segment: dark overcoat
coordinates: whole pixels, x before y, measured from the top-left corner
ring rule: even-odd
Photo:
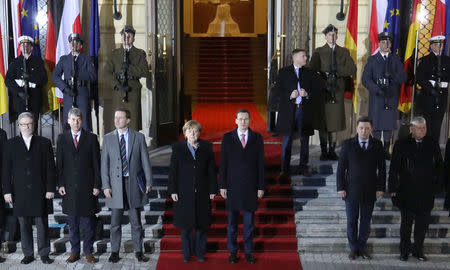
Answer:
[[[308,96],[302,98],[303,117],[301,135],[307,136],[314,135],[314,129],[318,129],[319,124],[323,117],[323,110],[320,109],[321,88],[315,87],[317,84],[317,78],[313,71],[306,67],[300,68],[299,74],[299,78],[298,78],[293,65],[291,65],[280,69],[276,82],[274,90],[279,98],[280,103],[278,116],[277,119],[276,130],[280,135],[289,136],[295,132],[294,127],[295,114],[296,108],[295,99],[290,99],[290,96],[293,90],[298,88],[298,81],[301,87],[308,93]]]
[[[445,193],[446,193],[445,197],[444,208],[450,210],[450,140],[449,138],[446,145],[445,156],[445,160],[444,165],[445,169],[443,183],[444,181]]]
[[[33,136],[31,140],[30,150],[28,150],[22,137],[19,135],[8,140],[4,148],[2,164],[2,180],[3,194],[12,194],[13,200],[13,212],[15,216],[44,216],[53,212],[53,204],[52,200],[47,200],[45,197],[46,192],[56,192],[56,179],[55,166],[51,142],[46,138],[39,136]]]
[[[227,189],[227,209],[235,211],[255,211],[257,208],[257,190],[264,190],[265,188],[264,148],[263,139],[260,134],[249,129],[248,140],[245,148],[243,148],[237,133],[237,129],[225,134],[222,139],[220,163],[220,172],[219,189]]]
[[[405,82],[407,78],[407,75],[403,68],[400,56],[389,53],[387,60],[384,59],[380,52],[369,57],[363,71],[362,78],[362,82],[369,92],[369,115],[373,121],[373,130],[393,130],[397,129],[399,95],[401,83]],[[383,89],[377,84],[377,80],[385,77],[386,69],[387,69],[391,79],[391,84],[384,93]],[[385,109],[385,104],[388,104],[388,109]]]
[[[76,68],[78,72],[78,81],[82,81],[87,85],[78,87],[77,100],[77,106],[82,112],[85,120],[82,124],[84,130],[91,130],[91,118],[90,95],[88,84],[89,82],[93,82],[97,80],[97,73],[93,64],[88,54],[80,53],[76,60]],[[61,57],[52,73],[52,78],[54,85],[62,91],[69,85],[64,81],[72,78],[73,55],[70,53]],[[66,124],[68,116],[68,112],[72,107],[74,98],[64,92],[64,99],[63,122]],[[64,79],[61,77],[64,76]]]
[[[386,177],[386,167],[383,147],[381,141],[372,137],[369,138],[368,148],[365,150],[361,147],[357,136],[344,141],[339,159],[336,178],[337,191],[345,190],[347,194],[345,199],[365,203],[373,203],[376,199],[376,191],[385,191]]]
[[[48,79],[42,59],[33,55],[32,55],[26,60],[27,72],[29,76],[28,82],[36,84],[36,88],[28,88],[30,111],[37,116],[41,110],[42,96],[43,96],[42,87],[46,84]],[[20,55],[10,63],[5,78],[5,82],[12,100],[12,108],[14,112],[14,119],[16,119],[19,114],[25,111],[25,101],[17,95],[20,92],[24,92],[24,88],[18,85],[15,80],[18,79],[23,79],[23,55]]]
[[[74,216],[91,216],[99,211],[98,198],[93,195],[93,188],[101,189],[100,160],[100,153],[98,140],[96,135],[82,130],[79,140],[77,149],[75,147],[71,131],[67,131],[59,136],[57,142],[56,164],[58,180],[58,186],[65,188],[66,193],[63,197],[62,202],[63,213]]]
[[[203,140],[198,140],[199,146],[195,153],[195,160],[189,149],[185,140],[173,143],[169,174],[168,187],[169,194],[178,194],[178,202],[174,202],[174,223],[176,227],[183,229],[194,229],[198,228],[205,229],[209,228],[211,221],[211,201],[208,195],[217,193],[217,184],[216,167],[211,143]]]
[[[397,141],[394,146],[392,156],[390,167],[388,184],[390,193],[397,193],[400,208],[411,211],[415,213],[426,213],[431,211],[434,206],[434,197],[440,186],[440,181],[442,170],[443,162],[439,146],[431,137],[425,136],[420,144],[411,135]]]
[[[7,136],[6,132],[2,129],[0,127],[0,173],[2,170],[2,156],[4,144],[5,144],[7,140]],[[5,218],[5,202],[2,197],[1,199],[0,197],[0,227],[1,229],[6,219]],[[0,195],[2,195],[3,194],[1,184],[0,187]]]
[[[349,76],[352,76],[356,74],[356,66],[347,49],[336,45],[335,48],[335,52],[337,68],[337,83],[338,90],[336,94],[336,103],[332,103],[328,100],[322,104],[325,112],[325,116],[322,120],[324,124],[321,130],[331,132],[345,130],[346,124],[344,102],[344,94]],[[331,47],[327,44],[316,49],[313,54],[310,61],[309,66],[313,71],[322,73],[331,71],[330,70],[332,51]],[[321,85],[326,85],[323,81]]]

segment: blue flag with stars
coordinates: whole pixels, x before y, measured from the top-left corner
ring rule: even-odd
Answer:
[[[391,33],[393,35],[393,39],[392,43],[391,52],[395,54],[399,54],[399,50],[400,37],[399,33],[400,25],[400,17],[399,0],[388,0],[388,5],[387,7],[385,19],[383,31]]]
[[[21,35],[25,35],[29,36],[34,39],[34,44],[32,54],[40,57],[41,55],[39,39],[39,27],[36,19],[38,11],[37,6],[37,0],[23,0],[22,10],[20,12]]]

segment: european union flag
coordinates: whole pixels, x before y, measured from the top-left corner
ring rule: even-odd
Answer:
[[[90,42],[89,46],[91,59],[94,64],[96,70],[98,73],[98,53],[100,46],[100,32],[99,25],[98,4],[98,0],[91,0],[91,5],[90,28]],[[91,97],[94,101],[94,108],[96,112],[97,118],[98,119],[99,106],[98,85],[98,81],[96,81],[91,83],[90,94],[91,92]],[[97,127],[99,126],[97,122]]]
[[[450,35],[450,0],[446,0],[445,3],[445,37],[446,37],[444,53],[447,54],[448,50]]]
[[[36,19],[38,11],[37,4],[37,0],[23,0],[22,10],[20,11],[21,35],[26,35],[32,37],[34,40],[34,44],[32,54],[40,57],[41,55],[39,39],[39,27]]]
[[[399,54],[399,49],[398,51],[400,39],[399,31],[400,27],[400,17],[399,0],[388,0],[388,5],[387,7],[385,19],[383,31],[390,32],[393,36],[393,38],[391,52],[395,54]]]

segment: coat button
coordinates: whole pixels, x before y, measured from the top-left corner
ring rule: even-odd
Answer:
[[[31,176],[31,171],[27,170],[26,174],[29,176]]]

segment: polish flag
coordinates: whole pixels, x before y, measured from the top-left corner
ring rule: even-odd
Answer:
[[[22,8],[23,0],[11,0],[10,5],[11,3],[11,15],[12,25],[13,35],[14,47],[15,57],[17,57],[20,53],[20,49],[18,43],[18,39],[21,35],[21,30],[20,21],[21,15],[20,15]]]
[[[388,0],[372,0],[371,12],[370,25],[369,34],[369,38],[371,45],[371,55],[375,54],[379,51],[378,34],[383,32],[385,19],[386,17],[386,12],[388,4]]]
[[[62,56],[70,53],[68,37],[71,33],[77,33],[81,34],[81,28],[80,15],[79,2],[80,1],[76,0],[65,1],[63,10],[57,43],[56,48],[56,64]],[[63,94],[60,89],[56,88],[56,97],[63,99]]]

